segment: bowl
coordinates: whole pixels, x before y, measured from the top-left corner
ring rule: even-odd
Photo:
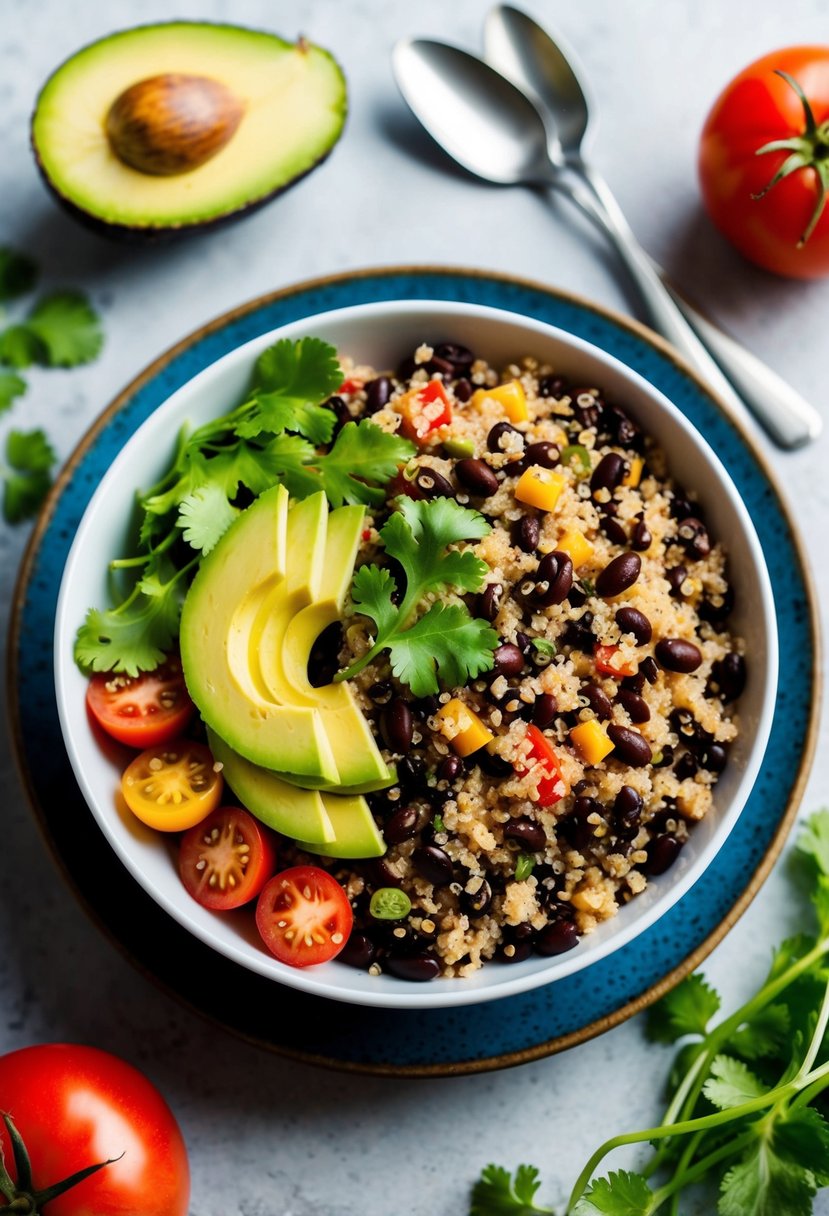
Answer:
[[[687,893],[712,861],[737,822],[759,770],[770,731],[777,687],[777,634],[771,587],[760,544],[745,506],[718,457],[674,405],[638,374],[595,346],[547,324],[501,310],[471,304],[406,300],[355,306],[300,320],[250,341],[208,367],[172,395],[130,438],[103,478],[80,523],[62,577],[55,626],[55,682],[61,727],[73,771],[98,825],[129,872],[165,911],[203,942],[240,965],[278,982],[321,997],[364,1005],[404,1008],[434,1008],[477,1003],[514,995],[584,969],[633,940]],[[669,467],[703,502],[713,535],[725,545],[738,602],[729,627],[744,639],[750,659],[748,684],[739,704],[740,735],[731,750],[729,764],[715,788],[713,809],[692,832],[675,865],[566,954],[550,958],[535,957],[509,967],[492,963],[468,979],[442,979],[418,986],[388,975],[372,976],[335,961],[301,971],[280,963],[262,947],[249,908],[228,914],[214,914],[193,902],[178,878],[173,842],[146,828],[116,801],[120,775],[129,755],[117,745],[104,746],[83,711],[87,680],[73,661],[73,640],[90,604],[108,603],[106,559],[124,552],[136,488],[153,484],[166,469],[182,425],[196,426],[226,411],[246,390],[255,358],[278,338],[296,339],[307,334],[321,337],[360,363],[392,368],[417,345],[450,339],[472,347],[498,367],[527,353],[554,364],[558,372],[577,381],[594,383],[632,411],[667,454]]]

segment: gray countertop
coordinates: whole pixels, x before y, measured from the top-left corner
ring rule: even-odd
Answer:
[[[581,1162],[603,1137],[653,1121],[671,1053],[645,1043],[641,1017],[565,1054],[500,1073],[430,1081],[381,1080],[318,1071],[265,1053],[209,1024],[148,982],[90,923],[55,869],[26,806],[4,728],[0,742],[4,824],[0,905],[0,1053],[38,1041],[81,1040],[121,1054],[146,1071],[170,1099],[188,1141],[193,1167],[192,1211],[200,1216],[392,1216],[459,1216],[472,1180],[486,1161],[536,1161],[545,1171],[545,1195],[560,1203]],[[27,120],[39,85],[61,58],[111,29],[172,15],[162,0],[122,0],[105,8],[91,0],[0,0],[0,240],[34,252],[43,264],[46,282],[84,286],[104,315],[108,342],[98,363],[74,372],[32,373],[30,391],[1,426],[45,425],[62,459],[113,395],[158,353],[210,318],[258,294],[310,277],[365,266],[420,263],[482,267],[535,278],[624,310],[631,307],[609,254],[566,205],[529,192],[486,187],[449,166],[416,128],[398,97],[388,54],[397,37],[418,32],[476,48],[487,1],[321,0],[179,0],[174,16],[239,21],[294,37],[300,31],[337,53],[351,83],[351,111],[344,139],[327,164],[272,205],[237,225],[171,248],[129,249],[107,243],[75,226],[48,198],[28,150]],[[654,0],[550,6],[528,0],[527,8],[552,22],[580,52],[602,115],[594,153],[644,244],[694,297],[822,409],[827,408],[825,350],[829,284],[780,281],[742,262],[714,232],[700,210],[694,163],[697,134],[715,93],[745,63],[774,47],[827,40],[824,1],[700,0],[693,6]],[[772,944],[799,926],[783,864],[704,968],[731,1003],[751,991],[763,974]],[[791,500],[814,566],[821,606],[828,594],[829,435],[804,452],[783,455],[759,439]],[[0,527],[1,619],[7,623],[15,571],[28,530]],[[819,806],[829,783],[829,754],[820,746],[803,809]]]

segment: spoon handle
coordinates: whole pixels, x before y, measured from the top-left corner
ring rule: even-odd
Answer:
[[[637,285],[656,328],[673,343],[735,412],[744,416],[746,405],[777,444],[786,449],[796,448],[816,438],[822,429],[822,417],[805,399],[750,351],[697,311],[665,281],[665,272],[649,258],[636,239],[607,183],[579,158],[569,157],[566,165],[589,186],[589,195],[558,176],[555,181],[602,229],[610,239]]]

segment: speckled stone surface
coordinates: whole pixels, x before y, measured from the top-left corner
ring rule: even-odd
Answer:
[[[579,1163],[604,1135],[652,1121],[670,1054],[644,1044],[640,1019],[558,1057],[499,1074],[431,1081],[389,1081],[329,1074],[267,1055],[211,1026],[156,989],[86,920],[44,849],[18,784],[4,723],[1,753],[4,882],[0,903],[0,1051],[53,1038],[85,1041],[116,1051],[145,1069],[167,1094],[185,1130],[194,1166],[192,1211],[200,1216],[392,1216],[446,1216],[463,1212],[468,1183],[486,1160],[533,1160],[544,1168],[550,1200],[560,1201]],[[417,32],[476,46],[487,3],[477,0],[370,3],[366,0],[178,4],[175,15],[240,20],[292,36],[300,31],[337,51],[352,85],[352,110],[345,138],[328,163],[275,204],[236,227],[170,249],[127,250],[88,235],[57,211],[39,183],[27,149],[26,119],[40,81],[63,56],[113,27],[171,15],[155,0],[124,0],[108,9],[85,2],[0,0],[0,239],[31,249],[42,258],[48,283],[83,284],[106,316],[107,346],[97,365],[72,373],[32,373],[29,392],[1,427],[45,425],[63,457],[114,393],[160,351],[204,321],[247,298],[307,277],[360,266],[410,262],[477,266],[535,277],[624,309],[629,303],[610,258],[565,206],[532,194],[483,186],[445,164],[402,109],[390,72],[387,54],[396,37]],[[713,233],[699,212],[693,162],[696,133],[718,87],[746,61],[776,46],[826,39],[822,0],[719,4],[705,0],[690,9],[644,0],[628,12],[607,0],[547,14],[580,52],[603,116],[594,151],[642,240],[692,294],[825,410],[825,343],[829,285],[785,283],[744,265]],[[705,968],[731,1001],[748,992],[762,973],[772,942],[797,928],[800,914],[782,865]],[[824,470],[829,439],[796,456],[767,451],[791,498],[810,553],[822,602],[829,588],[824,560],[829,494]],[[26,529],[0,531],[0,609],[4,627]],[[829,767],[821,747],[803,808],[822,802]],[[527,4],[540,17],[548,6]]]

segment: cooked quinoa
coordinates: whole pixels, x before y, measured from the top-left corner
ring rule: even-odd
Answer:
[[[357,677],[362,706],[398,775],[397,785],[367,797],[389,847],[383,859],[353,863],[325,861],[348,891],[356,925],[341,960],[370,971],[416,980],[470,975],[490,958],[505,963],[567,951],[675,862],[695,822],[711,811],[713,790],[738,729],[733,707],[746,681],[742,644],[726,630],[733,599],[722,548],[706,529],[704,506],[671,479],[663,454],[620,403],[605,398],[600,386],[572,384],[530,356],[497,371],[455,343],[419,347],[395,375],[346,364],[346,390],[331,402],[341,423],[367,415],[387,432],[399,430],[413,391],[439,380],[444,393],[404,424],[416,432],[419,453],[388,486],[388,506],[369,519],[357,565],[387,560],[376,536],[400,492],[421,499],[446,494],[484,514],[492,530],[472,547],[489,568],[483,592],[465,599],[472,613],[491,622],[500,637],[492,671],[464,686],[418,701],[393,678],[383,654]],[[371,647],[370,621],[354,613],[330,648],[319,647],[320,683]],[[381,888],[401,888],[411,900],[411,911],[400,919],[376,919],[369,910],[371,895]],[[528,505],[541,493],[552,483],[559,493],[551,507]],[[462,755],[476,722],[489,742]]]

